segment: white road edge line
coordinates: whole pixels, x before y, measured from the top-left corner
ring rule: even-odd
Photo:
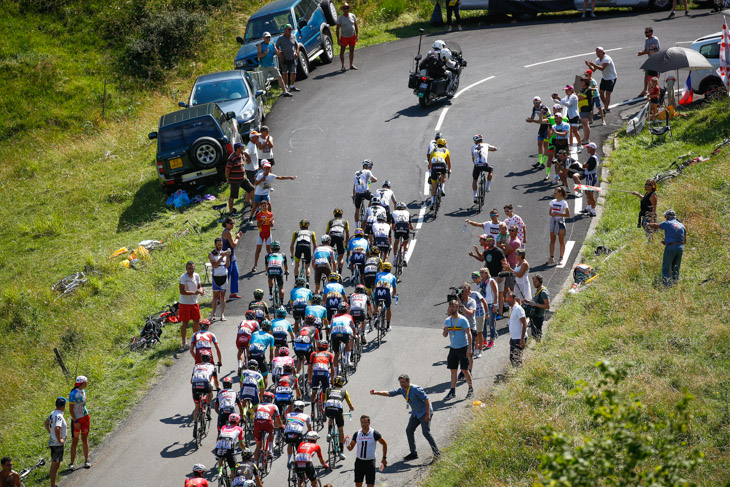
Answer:
[[[449,109],[449,107],[444,107],[440,115],[436,126],[435,129],[436,132],[440,131],[441,126],[445,117],[445,116]]]
[[[408,263],[415,247],[417,241],[414,237],[410,242],[408,250],[405,256],[405,262]]]
[[[569,257],[572,250],[575,244],[575,241],[569,240],[571,241],[566,242],[565,251],[565,253],[562,260],[562,264],[555,266],[558,268],[564,268],[569,261]]]
[[[524,68],[528,68],[548,63],[580,57],[595,55],[595,51],[592,52],[580,54],[564,57],[553,59],[532,64],[523,66]],[[616,48],[610,49],[603,52],[610,52],[620,50],[624,48]]]
[[[460,90],[453,98],[457,98],[466,91],[473,87],[482,83],[489,80],[493,79],[495,76],[490,76],[486,78],[471,84],[462,90]]]
[[[425,174],[424,188],[423,193],[426,197],[427,196],[430,194],[428,181],[429,177],[429,173],[427,171]]]
[[[576,197],[574,201],[574,216],[575,216],[579,215],[583,208],[583,198],[576,195]]]
[[[416,230],[419,230],[422,226],[424,221],[425,215],[427,208],[425,204],[420,210],[419,212],[418,219],[416,226]]]

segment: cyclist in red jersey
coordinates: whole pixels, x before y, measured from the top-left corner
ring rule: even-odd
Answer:
[[[193,478],[187,478],[185,481],[184,487],[209,487],[209,483],[203,476],[206,471],[206,467],[201,464],[195,464],[193,467]]]
[[[304,440],[298,448],[295,457],[296,472],[298,477],[298,487],[302,487],[305,482],[305,477],[315,485],[321,485],[317,477],[313,462],[313,457],[316,453],[321,465],[329,470],[330,466],[325,462],[322,453],[321,447],[316,443],[320,436],[314,431],[310,431],[305,435]]]
[[[245,314],[245,319],[239,323],[236,341],[236,345],[238,350],[237,360],[238,358],[238,375],[240,375],[244,362],[249,362],[248,351],[248,347],[251,336],[254,332],[258,330],[259,325],[256,319],[256,312],[253,310],[248,310]]]
[[[254,413],[254,437],[256,445],[254,457],[258,462],[262,446],[264,433],[268,433],[272,436],[268,447],[273,448],[274,440],[273,436],[274,428],[281,429],[282,423],[278,408],[274,403],[274,394],[268,391],[263,394],[263,402],[258,405]]]
[[[202,353],[207,352],[212,355],[212,348],[215,347],[218,359],[218,364],[221,364],[221,353],[216,336],[211,332],[208,329],[211,323],[206,319],[200,320],[200,330],[194,333],[191,339],[191,345],[190,352],[197,364],[201,362],[200,358]]]
[[[319,339],[319,331],[315,324],[316,316],[309,314],[304,318],[304,322],[300,327],[298,333],[293,342],[293,348],[297,358],[296,367],[297,374],[302,371],[302,366],[308,362],[312,352],[314,349],[314,345]]]
[[[311,396],[312,398],[316,397],[317,389],[322,388],[322,391],[326,391],[331,385],[331,379],[334,375],[334,356],[331,352],[327,351],[329,344],[326,340],[322,340],[317,343],[317,351],[312,353],[310,357],[310,362],[308,368],[308,380],[311,386],[312,391]],[[312,416],[316,403],[313,399],[312,404]]]

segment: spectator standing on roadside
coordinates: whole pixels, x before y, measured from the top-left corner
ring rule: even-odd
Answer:
[[[474,338],[476,335],[476,322],[477,298],[472,295],[471,287],[469,283],[466,282],[462,284],[461,291],[459,295],[459,299],[464,308],[463,316],[467,318],[472,338],[470,349],[473,353],[469,358],[469,364],[468,369],[471,374],[473,367],[474,353],[475,345]],[[463,374],[459,374],[459,380],[463,380]],[[477,295],[481,296],[478,292]]]
[[[582,151],[582,146],[586,144],[590,141],[591,128],[590,127],[590,120],[592,113],[592,91],[590,87],[590,79],[584,75],[581,79],[581,87],[578,96],[578,104],[580,120],[583,130],[583,139],[579,147]]]
[[[363,414],[360,418],[361,429],[355,433],[347,446],[348,451],[356,450],[356,456],[354,470],[355,481],[356,487],[362,487],[363,480],[365,480],[367,487],[374,487],[376,472],[376,451],[377,443],[381,443],[383,452],[381,463],[384,469],[388,464],[387,459],[387,443],[380,433],[374,429],[370,429],[370,417]]]
[[[212,309],[208,319],[211,320],[215,319],[218,303],[220,300],[220,317],[221,321],[225,321],[225,311],[226,301],[225,296],[228,285],[228,274],[230,262],[231,249],[223,251],[223,238],[217,237],[214,241],[214,248],[208,255],[209,261],[212,267]]]
[[[507,293],[505,300],[510,308],[509,315],[509,322],[508,326],[510,335],[510,361],[512,365],[516,367],[522,364],[522,353],[527,343],[527,322],[524,310],[513,293]]]
[[[495,317],[496,321],[502,319],[502,315],[504,303],[504,297],[505,279],[497,275],[507,268],[507,261],[502,250],[496,247],[494,237],[487,235],[484,240],[487,245],[481,253],[475,245],[473,251],[469,251],[469,255],[482,262],[485,262],[486,266],[489,270],[490,275],[495,279],[498,289],[498,305]]]
[[[677,0],[673,0],[670,15],[666,18],[670,19],[674,17],[675,17],[675,11],[677,3]],[[689,16],[687,0],[683,0],[684,6],[685,16]]]
[[[500,231],[500,227],[499,214],[497,208],[491,209],[489,214],[490,220],[480,223],[469,219],[465,219],[466,223],[472,226],[479,227],[483,228],[487,235],[490,235],[496,239]]]
[[[558,265],[563,265],[565,246],[565,235],[566,231],[565,222],[565,218],[570,216],[570,211],[565,198],[567,194],[563,187],[558,187],[553,190],[555,198],[551,200],[549,208],[550,222],[550,245],[549,243],[550,257],[546,265],[550,266],[555,265],[554,253],[556,240],[556,236],[559,242],[559,247],[560,255]]]
[[[526,258],[526,253],[524,249],[520,249],[515,252],[516,258],[516,265],[511,266],[511,270],[514,274],[513,278],[515,283],[514,290],[517,297],[522,301],[530,301],[532,298],[532,293],[528,276],[530,266]]]
[[[269,162],[271,166],[275,165],[273,150],[274,144],[273,138],[270,134],[269,127],[263,124],[260,128],[261,132],[256,143],[258,151],[258,156],[259,160],[265,160]]]
[[[6,456],[1,459],[0,464],[2,465],[2,469],[0,472],[0,486],[5,487],[22,487],[22,486],[18,472],[13,470],[13,462],[11,458]]]
[[[247,144],[244,152],[245,156],[245,164],[244,166],[246,177],[251,183],[255,180],[255,176],[259,169],[259,163],[257,143],[258,143],[261,134],[255,130],[251,130],[249,137],[249,141]],[[246,197],[246,204],[253,207],[253,192],[247,192]]]
[[[448,316],[444,322],[443,337],[449,337],[450,342],[449,351],[447,359],[447,367],[451,372],[450,390],[444,398],[444,401],[454,398],[457,380],[457,374],[460,367],[468,385],[468,392],[464,399],[472,398],[473,394],[472,377],[468,368],[470,364],[470,359],[472,355],[472,336],[469,322],[463,313],[473,313],[473,309],[469,311],[466,306],[457,300],[451,300],[448,305]],[[468,298],[468,283],[466,297]]]
[[[617,72],[612,58],[606,54],[604,48],[599,46],[595,51],[597,57],[595,61],[586,60],[585,64],[594,72],[598,70],[602,71],[602,79],[599,86],[600,97],[604,107],[605,112],[610,112],[610,106],[611,94],[615,86],[617,79]]]
[[[542,329],[546,312],[550,309],[550,297],[548,289],[543,286],[543,276],[540,274],[536,274],[532,276],[532,281],[535,288],[535,293],[530,304],[535,309],[531,316],[532,329],[533,337],[539,340],[542,336]]]
[[[539,169],[544,167],[545,163],[547,143],[548,127],[547,119],[551,115],[548,107],[542,103],[542,99],[538,96],[533,97],[533,105],[531,117],[526,119],[526,123],[535,123],[539,124],[537,137],[538,153],[538,161],[532,166]]]
[[[379,391],[371,390],[369,394],[387,397],[393,397],[397,395],[401,395],[405,398],[407,405],[411,411],[411,415],[406,430],[410,453],[403,459],[407,461],[417,459],[418,457],[414,436],[416,428],[420,425],[424,437],[428,442],[432,450],[435,459],[439,459],[441,454],[430,431],[430,426],[433,410],[429,397],[421,387],[411,383],[408,375],[402,374],[398,379],[400,387],[390,391]]]
[[[497,337],[496,330],[496,322],[498,293],[498,286],[495,280],[492,278],[488,268],[485,267],[480,269],[480,282],[482,285],[482,294],[487,304],[486,309],[486,322],[485,326],[489,331],[489,338],[483,350],[491,349],[494,345],[494,341]]]
[[[665,238],[662,242],[665,246],[663,257],[662,270],[663,281],[666,286],[670,286],[679,281],[681,262],[687,233],[684,225],[677,220],[675,211],[670,209],[664,212],[665,221],[660,223],[648,223],[647,226],[654,229],[661,229],[665,231]]]
[[[596,16],[595,14],[596,0],[592,0],[590,12],[590,17],[595,18]],[[590,0],[584,0],[583,5],[583,12],[581,16],[584,19],[586,16],[588,1]]]
[[[255,189],[254,206],[251,212],[251,217],[249,223],[255,221],[257,208],[262,201],[268,201],[271,209],[270,193],[274,180],[295,180],[297,176],[279,176],[271,173],[271,165],[268,161],[266,162],[262,161],[262,169],[257,175],[254,183]]]
[[[195,271],[195,263],[189,260],[186,264],[186,272],[179,278],[179,306],[178,315],[181,325],[181,330],[182,346],[183,350],[188,350],[188,345],[186,341],[187,327],[189,322],[193,320],[193,333],[197,332],[199,328],[200,318],[200,311],[198,301],[198,296],[204,295],[204,291],[201,286],[200,276]]]
[[[599,161],[598,155],[596,154],[597,146],[595,143],[591,142],[585,146],[588,153],[589,153],[589,157],[583,166],[585,178],[585,184],[588,186],[598,187],[597,169]],[[583,213],[588,214],[592,217],[596,216],[595,208],[596,206],[596,191],[587,190],[585,191],[586,201],[586,205],[582,212]]]
[[[228,273],[229,289],[229,298],[234,299],[238,299],[241,297],[238,293],[239,289],[239,272],[236,255],[236,249],[240,241],[241,236],[243,232],[240,230],[234,235],[232,231],[234,226],[234,220],[228,216],[222,224],[224,228],[221,237],[223,241],[222,251],[230,250]]]
[[[292,34],[293,29],[291,24],[285,24],[284,29],[284,34],[277,39],[275,46],[280,59],[280,66],[282,66],[282,76],[288,87],[288,92],[296,92],[301,91],[295,85],[297,68],[297,64],[299,53],[299,44],[296,39]]]
[[[514,225],[517,227],[517,236],[521,242],[522,246],[526,245],[526,225],[523,220],[520,216],[514,213],[514,208],[512,204],[506,204],[503,209],[507,218],[503,221],[508,225],[508,228]]]
[[[660,50],[660,43],[658,38],[653,35],[653,27],[646,27],[644,32],[646,37],[645,42],[644,49],[638,52],[637,56],[649,55],[649,57]],[[659,73],[655,71],[645,70],[644,84],[642,92],[637,96],[641,97],[646,95],[649,82],[651,78],[659,76]]]
[[[573,146],[573,137],[576,141],[576,144],[579,148],[578,153],[583,149],[580,146],[580,135],[578,129],[580,125],[579,105],[579,101],[578,97],[575,93],[573,85],[568,84],[564,88],[566,95],[562,100],[557,93],[552,94],[552,99],[556,102],[566,107],[568,120],[570,127],[570,135],[569,144]]]
[[[503,251],[510,267],[514,267],[517,264],[516,251],[522,247],[522,243],[518,237],[518,230],[516,225],[511,225],[508,230],[508,239],[504,246]]]
[[[239,197],[240,188],[243,187],[247,198],[255,190],[250,181],[246,178],[245,165],[247,155],[244,151],[245,147],[242,143],[234,143],[234,151],[229,157],[225,169],[225,175],[230,187],[230,193],[228,201],[228,205],[229,213],[235,213],[234,204],[235,200]]]
[[[472,279],[474,281],[474,289],[470,289],[470,297],[474,300],[476,305],[473,322],[472,331],[473,354],[471,358],[470,373],[473,369],[473,358],[482,358],[483,334],[486,312],[488,304],[479,289],[479,283],[480,275],[478,271],[472,272]]]
[[[646,180],[645,185],[646,192],[642,195],[641,193],[635,191],[630,193],[641,199],[640,205],[640,209],[637,228],[644,228],[648,241],[653,243],[653,235],[654,231],[648,224],[657,222],[656,209],[657,211],[658,198],[656,193],[657,189],[657,185],[655,180],[650,178]]]
[[[592,97],[590,107],[591,107],[590,122],[593,122],[594,109],[598,107],[600,118],[601,116],[602,124],[604,126],[606,125],[603,106],[602,105],[597,82],[592,76],[593,72],[591,69],[588,69],[584,72],[584,76],[588,79],[591,90]]]
[[[88,379],[82,375],[77,377],[74,386],[69,395],[69,402],[71,403],[70,412],[72,419],[72,442],[70,454],[70,461],[69,470],[73,470],[79,438],[81,436],[82,444],[82,449],[85,457],[84,468],[90,468],[88,436],[90,425],[90,417],[86,405],[86,388],[88,384]]]
[[[349,62],[351,71],[359,69],[353,64],[354,60],[354,54],[355,46],[358,40],[359,34],[359,28],[356,16],[350,12],[351,7],[346,1],[342,6],[342,14],[336,19],[336,35],[340,48],[341,70],[342,72],[346,71],[345,64],[345,51],[349,46]]]
[[[45,427],[49,435],[50,459],[51,459],[50,474],[50,483],[51,487],[56,487],[56,479],[58,470],[63,459],[64,447],[67,435],[67,424],[63,414],[66,407],[66,399],[63,397],[57,397],[55,404],[55,409],[45,421]]]
[[[264,79],[273,78],[277,79],[280,87],[283,92],[281,96],[290,97],[293,95],[288,91],[280,72],[275,66],[274,57],[280,55],[280,51],[276,46],[271,44],[271,34],[268,32],[264,32],[263,37],[263,41],[257,45],[257,57],[261,66],[261,70],[264,76]]]
[[[446,4],[447,18],[448,32],[452,32],[452,12],[454,16],[457,24],[458,31],[463,31],[461,24],[460,10],[461,0],[447,0]]]

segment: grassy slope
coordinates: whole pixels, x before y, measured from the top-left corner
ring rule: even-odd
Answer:
[[[728,287],[730,280],[730,185],[726,176],[730,170],[730,149],[726,149],[711,161],[692,166],[683,176],[659,187],[659,214],[671,206],[688,227],[688,241],[683,258],[680,285],[666,290],[660,283],[662,246],[658,237],[651,245],[635,225],[639,199],[625,193],[608,192],[605,210],[596,234],[587,241],[584,260],[600,268],[600,275],[589,288],[568,298],[554,316],[544,340],[529,352],[524,367],[501,384],[451,445],[445,459],[434,468],[424,486],[530,485],[542,449],[541,426],[548,424],[569,434],[590,432],[586,406],[579,397],[567,395],[578,379],[596,379],[595,361],[606,358],[615,364],[634,363],[620,390],[637,393],[654,418],[666,418],[686,389],[697,398],[690,403],[694,418],[687,438],[707,455],[704,463],[693,478],[701,486],[724,485],[730,477],[730,411],[728,407],[730,395],[730,331],[728,327]],[[609,159],[612,188],[641,191],[642,183],[678,156],[691,151],[707,155],[713,143],[730,135],[730,107],[727,99],[718,104],[690,113],[688,118],[674,124],[674,140],[651,146],[648,133],[636,138],[621,138],[619,148]],[[598,244],[619,250],[607,260],[591,256]]]

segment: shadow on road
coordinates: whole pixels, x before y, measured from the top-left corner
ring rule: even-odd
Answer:
[[[176,442],[171,445],[166,447],[159,453],[162,458],[178,458],[192,454],[196,450],[194,442],[191,440],[189,443],[183,444]]]
[[[419,468],[423,465],[411,465],[407,464],[403,459],[399,461],[388,465],[384,472],[389,474],[392,473],[397,473],[411,470],[415,468]]]
[[[428,107],[422,107],[416,103],[415,105],[404,108],[398,111],[389,118],[383,121],[386,123],[399,118],[403,116],[411,118],[419,118],[426,117],[430,116],[433,111],[436,111],[447,104],[435,103]]]
[[[184,415],[176,414],[176,415],[166,418],[159,419],[161,423],[173,425],[192,424],[192,417],[189,415]]]
[[[455,217],[464,217],[473,216],[479,213],[477,207],[473,207],[465,208],[461,208],[452,211],[448,213],[444,213],[444,216]]]

